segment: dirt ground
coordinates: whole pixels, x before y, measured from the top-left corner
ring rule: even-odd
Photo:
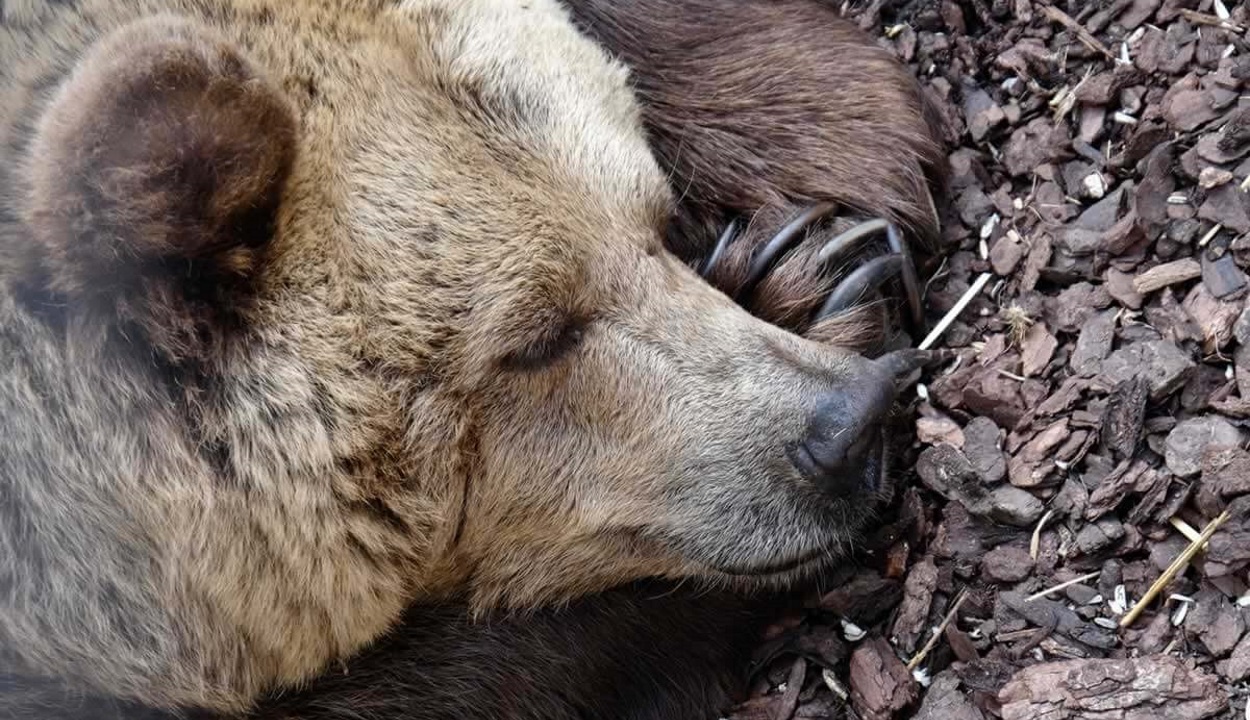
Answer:
[[[952,170],[944,222],[948,250],[927,269],[926,301],[932,325],[972,289],[977,293],[935,345],[956,350],[959,358],[932,370],[910,398],[911,430],[894,500],[857,562],[761,647],[753,695],[732,719],[828,718],[956,720],[1194,720],[1250,716],[1250,347],[1250,9],[1233,0],[858,0],[844,9],[912,68],[944,117]]]

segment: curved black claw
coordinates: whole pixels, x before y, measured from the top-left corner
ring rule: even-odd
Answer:
[[[891,254],[874,260],[860,267],[845,278],[836,286],[815,318],[816,322],[837,313],[844,312],[859,302],[865,292],[878,287],[897,274],[901,277],[907,306],[907,320],[913,330],[919,330],[923,324],[923,310],[917,273],[910,251],[896,224],[879,218],[861,223],[830,240],[818,253],[817,260],[823,266],[834,261],[844,259],[860,246],[865,239],[884,230]]]
[[[788,223],[770,240],[753,260],[744,282],[735,293],[735,299],[747,298],[783,254],[803,239],[803,230],[833,212],[838,206],[833,203],[822,203],[810,207],[800,213]]]
[[[890,223],[883,219],[875,219],[858,224],[831,239],[817,254],[817,261],[823,267],[832,261],[842,259],[853,252],[865,238],[869,237],[878,232],[888,229]]]
[[[887,238],[892,251],[902,257],[903,261],[901,274],[912,327],[918,331],[923,327],[924,321],[923,306],[917,270],[909,248],[897,226],[892,223],[887,227]]]
[[[868,291],[878,288],[896,275],[901,278],[907,307],[905,321],[914,332],[923,330],[923,310],[917,272],[910,251],[898,227],[888,220],[879,218],[860,223],[830,240],[817,253],[816,262],[821,269],[851,259],[867,239],[884,231],[890,253],[863,264],[840,281],[833,289],[813,318],[814,323],[854,308]],[[832,213],[838,206],[833,203],[818,203],[800,212],[766,243],[753,259],[744,281],[732,295],[739,304],[747,299],[759,284],[785,254],[804,239],[803,231]],[[706,280],[726,255],[726,251],[739,234],[739,222],[735,219],[724,230],[711,254],[698,270]]]
[[[701,266],[698,273],[705,279],[709,277],[712,270],[724,255],[725,251],[729,245],[736,236],[738,231],[738,219],[733,219],[726,227],[717,242],[711,254]]]
[[[876,258],[857,268],[838,283],[815,316],[816,323],[830,316],[844,312],[858,305],[865,292],[878,287],[902,271],[903,257],[897,254],[891,254]]]
[[[951,359],[954,355],[953,351],[942,349],[921,350],[912,348],[907,348],[891,352],[872,361],[876,365],[884,370],[892,377],[901,378],[918,369]]]
[[[734,299],[739,301],[748,297],[781,257],[803,239],[802,231],[834,211],[838,206],[833,203],[821,203],[808,208],[798,214],[770,239],[754,258],[744,281],[733,294]],[[724,257],[725,251],[738,234],[738,222],[735,218],[723,231],[712,253],[699,269],[699,274],[705,279],[709,277],[716,265]]]
[[[955,355],[953,351],[941,349],[920,350],[913,348],[906,348],[891,352],[872,360],[872,363],[887,373],[895,382],[896,390],[901,392],[904,388],[917,381],[919,377],[919,371],[926,367],[952,359]]]

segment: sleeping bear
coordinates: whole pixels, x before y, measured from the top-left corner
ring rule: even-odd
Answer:
[[[837,279],[848,237],[831,215],[838,208],[891,221],[887,237],[935,235],[926,179],[939,172],[940,154],[919,96],[901,67],[815,0],[637,0],[5,0],[0,3],[0,668],[0,714],[9,717],[701,718],[723,711],[771,596],[819,576],[857,536],[886,477],[883,420],[912,354],[864,355],[877,326],[856,305],[873,286],[910,273],[896,252]]]

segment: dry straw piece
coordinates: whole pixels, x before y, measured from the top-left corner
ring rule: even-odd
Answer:
[[[1192,539],[1189,545],[1151,586],[1145,594],[1123,617],[1120,622],[1120,627],[1124,628],[1132,624],[1143,611],[1188,564],[1198,553],[1203,546],[1225,521],[1230,517],[1229,513],[1226,509],[1221,515],[1209,522],[1198,537]]]
[[[934,649],[945,630],[954,619],[968,596],[966,589],[960,591],[955,601],[939,626],[934,631],[926,644],[906,665],[907,670],[911,671],[921,664],[930,652]]]

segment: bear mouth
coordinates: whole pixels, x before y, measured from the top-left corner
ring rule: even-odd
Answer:
[[[707,567],[729,578],[757,581],[763,580],[784,581],[795,576],[805,576],[843,560],[847,543],[847,534],[853,536],[862,531],[862,526],[869,514],[865,511],[856,523],[847,524],[845,518],[839,520],[841,541],[819,544],[811,549],[789,557],[750,565],[731,565],[719,563],[706,563]],[[884,429],[879,429],[874,436],[871,450],[855,481],[857,485],[856,497],[842,500],[841,504],[850,504],[857,509],[868,509],[889,487],[888,464],[888,442]]]
[[[748,568],[714,565],[709,566],[717,572],[731,577],[743,579],[758,579],[788,576],[835,560],[834,552],[827,548],[817,548],[793,559],[778,561],[774,563],[754,566]]]

